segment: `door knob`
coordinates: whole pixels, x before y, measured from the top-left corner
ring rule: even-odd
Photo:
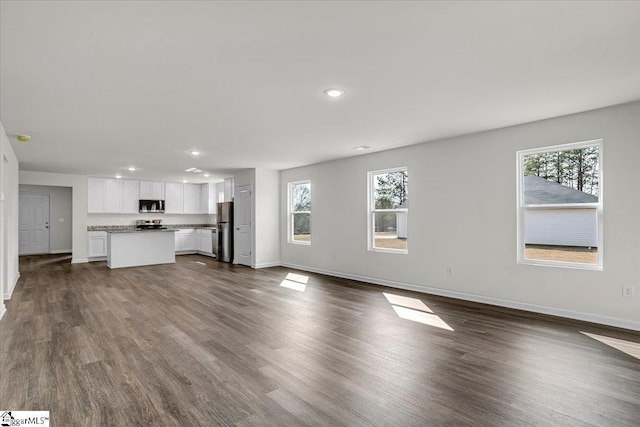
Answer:
[[[241,230],[239,229],[241,228],[236,228],[237,231]]]
[[[50,227],[47,225],[44,227],[48,229]]]

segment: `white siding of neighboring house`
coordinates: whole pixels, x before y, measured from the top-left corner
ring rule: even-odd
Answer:
[[[403,212],[401,213],[396,214],[397,222],[397,234],[398,238],[405,239],[408,237],[407,234],[407,212]]]
[[[525,210],[525,244],[554,245],[592,247],[597,247],[597,217],[595,209],[555,209],[551,210]]]

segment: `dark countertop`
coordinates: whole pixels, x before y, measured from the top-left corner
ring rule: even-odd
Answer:
[[[129,226],[125,225],[113,225],[111,226],[88,226],[86,231],[95,231],[118,232],[127,232],[136,231],[136,227],[132,225]],[[163,227],[165,227],[169,230],[190,229],[216,229],[216,226],[211,224],[163,224]]]
[[[121,229],[117,230],[112,230],[106,231],[107,233],[114,234],[135,233],[144,233],[165,232],[175,232],[178,230],[176,229],[124,229]],[[97,230],[92,230],[95,231]]]

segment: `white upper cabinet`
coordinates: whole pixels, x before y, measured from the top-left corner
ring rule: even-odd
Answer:
[[[139,200],[165,200],[165,214],[200,214],[215,213],[217,200],[216,184],[187,184],[179,183],[102,178],[89,177],[88,182],[88,213],[120,213],[135,214],[139,213]]]
[[[123,180],[123,201],[122,212],[125,213],[135,214],[139,213],[139,181],[133,180]]]
[[[201,190],[200,209],[200,213],[204,214],[209,213],[209,184],[204,184],[200,185]]]
[[[217,193],[218,184],[209,183],[207,184],[201,184],[201,214],[216,214],[216,209],[218,201],[218,191]]]
[[[105,179],[105,212],[110,213],[121,213],[123,204],[123,184],[121,180],[117,179]]]
[[[165,213],[170,214],[179,214],[184,213],[184,196],[183,189],[184,185],[180,183],[166,183],[166,187],[165,189],[166,193],[165,202]]]
[[[201,189],[200,185],[196,184],[184,184],[184,214],[197,214],[201,213]]]
[[[105,197],[106,192],[105,183],[106,179],[102,178],[88,178],[88,213],[102,213],[106,212],[105,205],[106,202]]]
[[[90,177],[88,180],[88,213],[138,213],[138,181],[103,178],[96,178]]]
[[[224,180],[224,202],[232,202],[234,199],[234,178],[232,177],[233,178],[228,178]]]
[[[139,181],[139,200],[165,200],[165,182],[147,181]]]

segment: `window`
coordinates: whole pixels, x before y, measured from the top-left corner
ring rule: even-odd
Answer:
[[[368,177],[369,186],[368,197],[368,249],[373,251],[407,253],[408,223],[408,176],[407,167],[386,170],[369,172]]]
[[[288,241],[292,243],[311,245],[311,186],[310,181],[289,182],[288,186],[288,209],[289,213],[288,218]]]
[[[603,257],[602,198],[602,140],[597,140],[522,151],[517,153],[518,169],[518,262],[532,264],[581,268],[601,270]]]

